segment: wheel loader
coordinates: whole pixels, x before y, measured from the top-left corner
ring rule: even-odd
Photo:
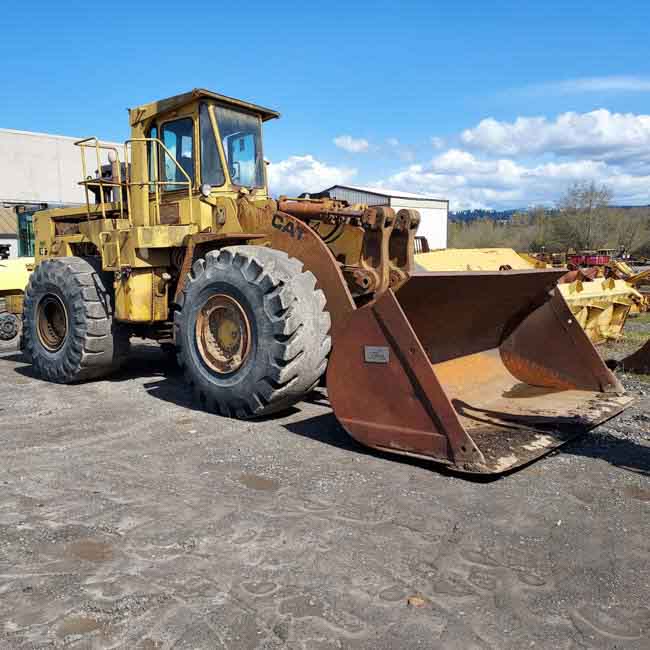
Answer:
[[[25,296],[24,340],[35,373],[46,380],[67,383],[101,377],[114,370],[128,353],[129,336],[145,336],[173,346],[198,405],[228,418],[259,418],[299,401],[325,374],[329,400],[339,422],[354,439],[375,449],[434,460],[467,473],[500,473],[530,461],[621,411],[630,402],[618,380],[606,367],[557,292],[555,283],[563,271],[533,270],[500,272],[422,273],[414,272],[414,240],[420,218],[416,211],[354,205],[332,199],[269,198],[262,147],[262,124],[280,116],[273,110],[199,89],[129,110],[131,134],[122,153],[92,138],[79,142],[83,152],[98,159],[108,150],[112,173],[89,176],[83,163],[86,206],[38,212],[35,218],[36,265]]]

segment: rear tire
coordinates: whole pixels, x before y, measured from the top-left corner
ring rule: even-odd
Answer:
[[[233,246],[209,253],[195,262],[189,275],[175,317],[175,326],[178,360],[202,407],[225,416],[244,419],[266,415],[286,408],[299,400],[313,388],[325,371],[330,347],[330,316],[325,310],[325,295],[316,288],[316,278],[311,272],[302,270],[302,263],[283,252],[256,246]]]
[[[108,374],[118,368],[128,349],[128,334],[113,321],[114,306],[111,274],[101,272],[101,261],[97,258],[64,257],[47,259],[39,264],[32,274],[25,295],[23,332],[24,350],[31,362],[35,373],[41,378],[58,383],[67,383],[97,378]]]

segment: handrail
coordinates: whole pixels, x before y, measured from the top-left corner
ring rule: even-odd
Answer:
[[[146,185],[154,185],[155,191],[154,207],[157,224],[160,222],[160,185],[167,186],[172,185],[187,186],[188,190],[189,219],[192,224],[192,179],[168,148],[164,144],[159,138],[132,138],[125,141],[125,155],[127,179],[126,178],[127,196],[127,203],[129,214],[131,213],[131,207],[130,186],[137,185],[142,188]],[[144,145],[149,142],[153,142],[156,146],[152,147],[152,166],[155,176],[155,180],[150,179],[146,182],[140,181],[132,181],[130,178],[128,158],[129,145],[135,142],[138,142]],[[158,147],[161,147],[164,152],[174,163],[176,167],[186,179],[186,181],[180,181],[160,180],[159,175],[158,152]],[[149,163],[148,156],[145,156],[147,165]]]
[[[125,177],[123,184],[119,151],[115,146],[101,143],[95,135],[73,143],[81,148],[83,180],[79,183],[84,186],[88,221],[91,216],[91,206],[88,191],[89,187],[99,187],[100,199],[99,207],[103,218],[106,219],[106,205],[104,189],[108,187],[119,188],[118,200],[120,219],[124,218],[124,204],[121,189],[123,185],[126,189],[127,201],[127,217],[130,222],[132,218],[131,201],[131,187],[135,185],[141,187],[154,185],[154,207],[156,222],[160,223],[160,186],[186,186],[188,190],[189,206],[189,219],[192,223],[192,179],[169,149],[157,138],[134,138],[124,141]],[[155,178],[147,181],[134,181],[130,175],[129,148],[135,143],[140,143],[144,146],[150,142],[154,143],[152,150],[152,167],[154,171]],[[186,180],[182,181],[160,180],[158,146],[170,158]],[[102,164],[100,150],[114,151],[116,158],[114,162],[117,166],[117,180],[107,180],[101,177]],[[85,150],[95,148],[97,167],[99,176],[94,178],[87,175],[87,168]],[[145,166],[149,167],[148,151],[145,160]]]
[[[83,179],[80,184],[84,186],[88,220],[90,220],[90,204],[88,188],[94,186],[99,187],[100,197],[100,206],[102,218],[106,218],[104,187],[115,187],[119,188],[119,202],[120,218],[124,219],[124,209],[121,191],[122,184],[121,171],[121,166],[118,148],[112,145],[101,143],[96,136],[92,136],[73,143],[80,147]],[[113,180],[109,181],[102,178],[102,166],[100,150],[113,151],[116,157],[117,171],[117,181]],[[94,147],[96,155],[97,171],[99,176],[95,178],[87,175],[87,168],[85,150]]]

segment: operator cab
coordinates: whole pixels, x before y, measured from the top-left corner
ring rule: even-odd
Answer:
[[[144,137],[149,139],[147,146],[148,176],[150,181],[157,182],[163,192],[188,191],[188,186],[206,196],[212,193],[239,192],[243,188],[253,194],[266,194],[266,181],[262,142],[262,122],[279,117],[276,111],[201,89],[196,89],[191,92],[129,110],[134,140]]]

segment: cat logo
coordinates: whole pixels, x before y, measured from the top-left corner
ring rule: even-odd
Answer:
[[[291,237],[301,241],[305,232],[305,229],[291,219],[286,221],[282,215],[276,213],[273,217],[272,222],[272,226],[284,233],[286,233]]]

